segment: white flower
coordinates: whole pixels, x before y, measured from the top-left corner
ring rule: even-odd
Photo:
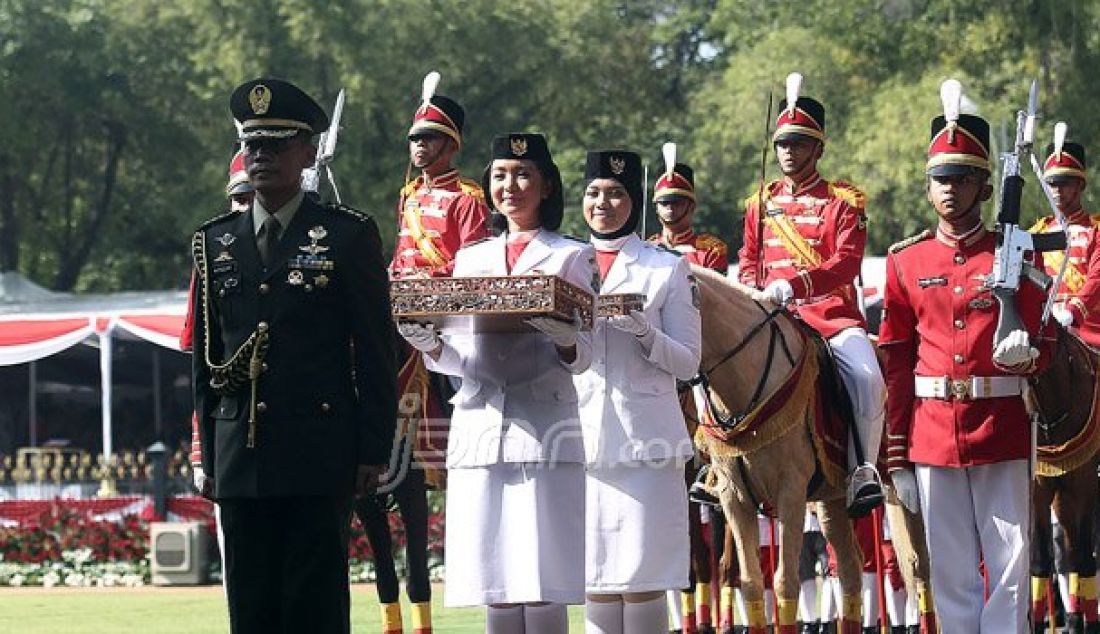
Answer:
[[[42,577],[42,585],[45,587],[54,587],[60,582],[61,578],[59,574],[55,571],[51,570]]]
[[[9,585],[14,586],[22,586],[25,580],[25,576],[18,573],[14,575],[9,579]]]

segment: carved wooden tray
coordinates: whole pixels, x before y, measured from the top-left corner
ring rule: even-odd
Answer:
[[[628,315],[633,311],[642,311],[644,307],[645,295],[629,293],[617,294],[600,295],[597,299],[597,316],[604,318],[614,316]]]
[[[432,323],[445,332],[502,333],[534,332],[526,322],[528,318],[539,316],[571,321],[575,310],[580,312],[583,330],[592,328],[595,301],[592,293],[553,275],[520,275],[511,276],[412,278],[392,280],[390,288],[394,320]]]

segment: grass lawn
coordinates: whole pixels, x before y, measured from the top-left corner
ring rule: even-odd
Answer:
[[[7,634],[191,634],[221,633],[228,631],[226,608],[220,586],[167,588],[149,587],[134,589],[108,588],[0,588],[0,632]],[[434,631],[443,634],[472,634],[484,632],[484,608],[443,609],[442,605],[443,587],[436,586],[433,593]],[[354,633],[376,634],[381,631],[374,585],[360,584],[352,587],[352,623]],[[583,632],[582,608],[575,606],[570,608],[570,632]],[[410,630],[411,621],[404,603],[406,631]]]

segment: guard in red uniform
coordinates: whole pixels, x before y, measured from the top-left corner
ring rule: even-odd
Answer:
[[[1097,246],[1100,215],[1089,215],[1082,206],[1082,196],[1087,182],[1085,149],[1081,144],[1065,141],[1065,123],[1059,123],[1055,130],[1055,142],[1046,149],[1048,156],[1044,164],[1043,176],[1052,189],[1055,201],[1067,224],[1065,228],[1069,245],[1068,260],[1051,315],[1065,327],[1071,329],[1093,348],[1100,349],[1100,250]],[[1043,253],[1045,270],[1049,276],[1056,277],[1066,255],[1060,250]],[[1048,215],[1035,223],[1030,230],[1034,232],[1056,231],[1063,229],[1054,215]]]
[[[773,142],[783,178],[768,184],[764,190],[746,200],[743,246],[739,253],[739,281],[760,290],[756,299],[781,305],[793,302],[794,313],[829,342],[836,358],[842,379],[853,403],[858,442],[849,442],[848,461],[852,472],[848,486],[848,510],[853,517],[865,515],[883,500],[875,467],[883,428],[885,386],[858,302],[854,281],[860,273],[866,236],[865,194],[847,182],[823,180],[816,167],[825,147],[825,107],[813,98],[799,96],[802,76],[794,72],[787,78],[787,98],[781,102]]]
[[[726,274],[728,269],[728,247],[724,241],[710,234],[697,234],[691,229],[697,201],[692,167],[677,161],[677,146],[673,143],[665,143],[662,149],[666,170],[655,181],[653,199],[663,231],[649,236],[648,241],[678,252],[690,263]],[[669,591],[668,598],[671,615],[672,633],[707,634],[713,632],[711,584],[699,580],[694,566],[689,572],[689,586],[682,591]],[[713,548],[721,548],[724,532],[724,519],[716,509],[711,509],[708,526],[712,529],[709,545],[703,533],[702,509],[698,503],[689,504],[689,527],[693,560],[700,556],[710,562]],[[685,466],[687,481],[692,482],[700,471],[697,458]]]
[[[465,112],[453,99],[434,93],[441,76],[433,71],[424,78],[421,103],[415,112],[408,134],[410,164],[422,173],[403,187],[400,197],[398,242],[390,266],[390,278],[451,275],[455,253],[464,245],[488,236],[488,211],[481,188],[475,181],[461,177],[451,162],[461,146]],[[406,535],[407,593],[411,602],[412,634],[431,634],[431,590],[427,559],[428,521],[426,486],[442,487],[442,469],[426,466],[421,458],[431,452],[442,456],[445,446],[427,446],[431,435],[426,431],[428,422],[445,418],[441,403],[440,377],[429,374],[420,355],[401,342],[402,358],[398,379],[403,419],[408,422],[398,442],[413,443],[415,462],[399,472],[400,480],[383,485],[384,495],[359,498],[354,507],[372,547],[383,634],[401,634],[403,626],[399,600],[400,586],[393,554],[393,541],[388,520],[391,495],[401,516]]]
[[[463,108],[452,99],[434,93],[439,81],[439,74],[433,71],[424,78],[421,104],[416,111],[408,133],[410,164],[421,172],[417,178],[407,183],[401,191],[398,207],[399,221],[399,236],[390,269],[392,278],[415,276],[448,276],[452,272],[454,255],[463,245],[489,236],[488,212],[483,193],[476,181],[461,177],[451,161],[461,147],[465,114]]]
[[[664,147],[666,170],[655,182],[653,199],[663,231],[649,237],[648,241],[680,252],[690,263],[726,274],[728,267],[728,248],[725,242],[713,235],[704,233],[696,234],[691,227],[697,204],[692,167],[676,161],[676,144],[666,143]]]
[[[982,225],[981,204],[991,198],[988,122],[977,116],[958,113],[962,87],[957,86],[954,98],[945,88],[945,115],[934,118],[926,168],[926,193],[940,219],[934,235],[928,231],[892,246],[886,260],[885,309],[879,344],[885,352],[888,393],[887,467],[900,499],[912,513],[921,508],[927,533],[936,609],[942,631],[988,634],[1025,633],[1028,627],[1028,520],[1030,475],[1028,467],[1031,427],[1022,394],[1027,378],[1042,362],[1029,334],[1038,332],[1045,291],[1029,281],[1022,282],[1014,300],[1027,331],[1017,329],[993,346],[1000,308],[984,281],[992,270],[997,237]],[[988,574],[988,600],[978,568],[982,559]]]

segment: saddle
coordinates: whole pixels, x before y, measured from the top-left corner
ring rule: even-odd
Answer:
[[[840,375],[839,367],[832,349],[821,335],[800,320],[794,320],[804,332],[817,356],[818,374],[818,385],[813,440],[815,447],[815,456],[819,462],[808,487],[808,494],[813,492],[826,479],[834,485],[841,484],[847,471],[847,449],[849,440],[856,435],[854,408],[849,394]],[[830,470],[841,474],[838,482],[831,477],[826,478],[820,461],[827,461]],[[857,458],[862,462],[860,444],[856,441]]]

